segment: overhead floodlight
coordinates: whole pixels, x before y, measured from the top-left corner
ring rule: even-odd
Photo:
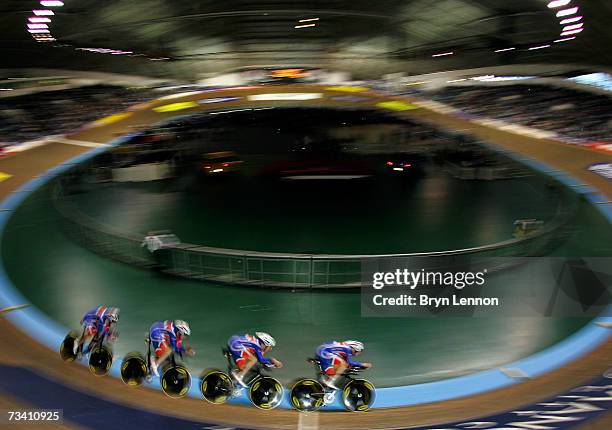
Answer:
[[[554,43],[558,43],[573,40],[577,38],[575,36],[571,36],[573,37],[570,37],[554,40]]]
[[[45,33],[49,33],[49,30],[45,29],[28,29],[28,33],[29,32],[33,34]]]
[[[561,25],[570,24],[574,22],[580,21],[583,17],[581,16],[576,16],[578,17],[573,17],[564,19],[561,21],[560,22]]]
[[[64,6],[64,3],[62,1],[56,0],[41,0],[40,3],[42,6],[49,7],[59,7]]]
[[[511,48],[505,48],[496,50],[493,52],[497,53],[509,51],[515,50],[517,48],[513,47],[509,47]]]
[[[568,5],[569,4],[571,0],[554,0],[549,3],[548,3],[547,7],[553,9],[551,8],[556,8]]]
[[[305,24],[303,25],[297,25],[293,27],[296,29],[311,27],[315,27],[317,25],[315,24]]]
[[[29,17],[29,22],[34,23],[47,23],[51,22],[51,19],[46,17]]]
[[[566,26],[562,29],[563,32],[573,30],[578,29],[583,27],[583,23],[579,23],[579,24],[570,25]]]
[[[455,53],[453,52],[444,52],[446,53],[441,53],[432,55],[432,57],[437,57],[453,55]]]
[[[45,29],[49,28],[47,24],[35,24],[29,23],[27,24],[28,28],[33,29]]]
[[[564,9],[557,12],[556,16],[559,17],[567,16],[572,15],[578,12],[578,7],[574,7],[572,8]]]
[[[579,28],[579,29],[567,31],[563,31],[560,35],[562,36],[566,36],[574,34],[577,34],[583,31],[583,28]]]
[[[529,48],[528,50],[535,50],[544,49],[549,47],[552,45],[539,45],[541,46],[537,46]]]
[[[39,16],[50,16],[54,15],[54,12],[50,10],[33,10],[34,15]]]
[[[299,22],[304,22],[319,21],[319,20],[318,16],[317,18],[313,18],[303,19],[299,20]]]

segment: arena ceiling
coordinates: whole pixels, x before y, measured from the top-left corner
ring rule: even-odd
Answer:
[[[513,63],[548,62],[608,66],[612,64],[612,32],[608,27],[612,20],[612,2],[605,0],[571,0],[568,6],[552,9],[546,6],[552,0],[308,0],[227,0],[221,1],[197,0],[166,1],[160,0],[63,0],[64,6],[44,8],[38,0],[3,0],[0,6],[1,49],[4,67],[35,67],[132,71],[196,76],[212,72],[257,65],[313,65],[351,70],[358,75],[362,69],[374,74],[407,70],[412,73]],[[559,10],[578,5],[584,30],[569,41],[555,43],[563,26],[555,15]],[[33,9],[51,9],[54,13],[48,24],[53,40],[39,43],[33,39],[42,35],[27,33]],[[528,50],[546,44],[552,45],[544,49]]]

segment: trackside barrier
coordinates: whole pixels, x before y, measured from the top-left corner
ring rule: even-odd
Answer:
[[[202,245],[183,243],[150,253],[143,245],[144,236],[123,231],[115,227],[104,224],[81,212],[71,201],[70,196],[75,170],[59,177],[52,186],[52,200],[65,226],[66,234],[78,243],[99,254],[122,262],[144,268],[160,270],[173,275],[192,279],[231,284],[291,288],[353,288],[362,286],[362,262],[383,261],[395,257],[446,257],[444,262],[460,264],[469,258],[500,257],[499,265],[506,263],[502,257],[524,257],[544,255],[563,238],[564,228],[576,213],[578,200],[576,196],[563,188],[559,188],[560,202],[555,215],[543,228],[527,236],[478,247],[437,252],[371,255],[336,255],[271,253],[207,247]],[[490,260],[488,267],[495,268],[495,263]],[[83,169],[82,165],[73,169]]]

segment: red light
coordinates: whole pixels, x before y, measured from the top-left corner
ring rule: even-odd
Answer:
[[[222,165],[225,167],[229,166],[229,163],[223,163]]]
[[[210,169],[212,167],[210,166],[205,166],[206,169]]]
[[[393,166],[395,164],[391,161],[388,161],[386,164],[389,166]]]
[[[413,166],[409,163],[407,163],[403,166],[406,167],[411,167]]]

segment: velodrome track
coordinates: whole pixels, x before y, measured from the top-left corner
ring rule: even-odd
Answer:
[[[108,378],[100,379],[92,377],[86,368],[76,365],[68,366],[61,363],[55,351],[50,351],[12,325],[5,319],[0,319],[0,366],[14,366],[24,372],[23,383],[30,377],[53,380],[50,390],[60,394],[69,389],[108,399],[97,413],[119,414],[113,403],[135,409],[129,411],[145,410],[174,415],[185,420],[257,428],[294,428],[300,425],[305,428],[316,424],[320,428],[403,428],[469,420],[528,404],[585,383],[612,366],[612,340],[608,340],[589,353],[567,365],[534,379],[502,389],[467,398],[411,407],[371,411],[366,414],[326,413],[304,416],[291,411],[277,410],[270,413],[237,406],[211,406],[195,399],[170,400],[161,393],[153,390],[130,390],[119,381]],[[28,181],[60,163],[146,125],[209,108],[210,104],[197,104],[197,99],[236,96],[244,97],[264,93],[320,93],[322,98],[299,101],[248,101],[249,106],[291,105],[326,106],[332,105],[369,107],[390,100],[368,91],[358,92],[363,102],[338,98],[355,89],[305,86],[275,86],[224,90],[191,94],[178,98],[159,100],[137,106],[127,114],[110,117],[67,137],[0,159],[0,172],[10,175],[0,183],[0,198],[4,199]],[[565,172],[580,182],[572,184],[605,213],[612,213],[612,182],[586,169],[589,165],[600,162],[612,162],[611,154],[550,140],[528,137],[497,130],[423,108],[411,109],[408,99],[402,97],[400,103],[378,105],[383,109],[390,108],[414,117],[472,134],[520,157],[525,157],[545,163],[555,172]],[[5,386],[0,386],[0,392],[8,393],[0,397],[0,408],[42,404]],[[214,104],[214,109],[242,108],[246,105],[243,99]],[[588,425],[594,428],[612,428],[612,419],[609,414]],[[170,105],[183,109],[157,113],[153,108]]]

